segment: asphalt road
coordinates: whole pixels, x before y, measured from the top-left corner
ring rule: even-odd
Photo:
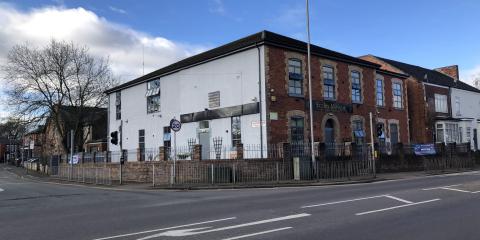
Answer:
[[[0,167],[0,240],[21,239],[83,239],[87,240],[112,239],[118,240],[135,239],[320,239],[403,239],[407,240],[422,239],[480,239],[480,173],[476,172],[393,181],[338,186],[259,189],[183,191],[153,190],[125,190],[47,183],[20,178]]]

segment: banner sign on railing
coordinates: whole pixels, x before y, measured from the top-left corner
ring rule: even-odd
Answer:
[[[428,155],[434,155],[436,154],[435,145],[433,144],[416,144],[415,143],[414,148],[415,155],[423,156]]]

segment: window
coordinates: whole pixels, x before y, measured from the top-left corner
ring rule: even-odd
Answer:
[[[384,106],[384,91],[383,80],[379,79],[377,79],[376,82],[376,102],[377,106]]]
[[[289,95],[300,96],[304,95],[303,94],[303,80],[302,67],[302,63],[300,60],[296,59],[289,59],[288,62],[289,79],[288,86],[288,91]]]
[[[151,113],[158,112],[160,109],[160,97],[159,95],[155,95],[153,96],[148,96],[147,99],[147,113]]]
[[[365,133],[363,129],[363,121],[359,120],[354,120],[352,123],[352,128],[354,139],[355,144],[360,145],[364,144]]]
[[[232,142],[232,146],[236,146],[236,145],[241,143],[241,121],[240,116],[236,116],[231,118],[231,130]]]
[[[464,128],[460,127],[458,129],[458,142],[461,143],[463,142],[463,129]]]
[[[352,71],[351,74],[352,92],[352,102],[357,103],[361,103],[362,99],[361,98],[361,86],[360,73],[356,71]]]
[[[214,91],[216,92],[212,92],[208,93],[209,108],[213,108],[220,107],[220,91]]]
[[[458,142],[459,133],[458,124],[451,123],[447,123],[445,124],[446,142],[449,143],[454,142]]]
[[[436,142],[442,142],[446,141],[444,139],[444,131],[443,124],[436,124]]]
[[[116,98],[115,102],[116,110],[116,118],[117,120],[121,119],[121,92],[119,91],[120,92],[116,92]]]
[[[330,66],[323,66],[322,69],[323,73],[324,89],[324,98],[328,100],[335,100],[335,85],[334,72],[332,67]]]
[[[292,143],[300,143],[304,141],[304,118],[302,117],[293,117],[290,119],[290,123],[291,139]]]
[[[458,97],[455,97],[455,102],[456,116],[461,116],[460,105],[460,97],[456,96]]]
[[[397,82],[394,82],[392,86],[393,90],[393,107],[396,108],[400,109],[403,108],[402,91],[402,84]]]
[[[160,79],[157,79],[147,82],[147,90],[146,94],[147,98],[147,113],[151,113],[158,112],[160,109]]]
[[[389,127],[390,132],[391,144],[393,146],[395,146],[399,142],[398,125],[394,123],[391,123]]]
[[[166,147],[171,147],[171,128],[169,126],[165,126],[164,128],[163,126],[163,146]]]
[[[447,97],[446,95],[436,94],[434,95],[435,99],[435,111],[438,112],[444,113],[448,113],[447,104]]]
[[[471,127],[466,127],[466,142],[471,142]]]

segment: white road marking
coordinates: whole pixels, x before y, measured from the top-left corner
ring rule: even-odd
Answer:
[[[0,192],[3,192],[5,190],[1,188],[0,187]]]
[[[136,235],[161,231],[186,227],[204,224],[230,220],[236,219],[236,217],[229,217],[231,218],[226,218],[208,221],[201,222],[183,225],[176,226],[158,229],[150,230],[139,232],[125,234],[113,236],[106,237],[94,239],[92,240],[102,240],[118,238]]]
[[[198,231],[198,229],[191,229],[173,230],[161,233],[156,234],[142,238],[136,240],[144,240],[161,237],[163,236],[176,237],[189,236],[208,233],[215,232],[223,231],[233,229],[245,227],[262,224],[281,221],[298,218],[306,217],[312,215],[307,213],[298,214],[281,217],[252,222],[224,227],[206,230],[202,231]],[[202,228],[205,229],[207,228]]]
[[[300,208],[309,208],[322,206],[331,205],[342,203],[352,202],[357,201],[370,199],[379,198],[385,197],[385,195],[377,195],[379,196],[375,196],[359,198],[347,200],[333,202],[329,202],[320,204],[316,204],[312,205],[303,206]]]
[[[409,204],[413,203],[413,202],[400,198],[393,196],[389,195],[385,195],[385,197],[395,200],[405,203]]]
[[[426,191],[439,189],[451,187],[461,186],[463,184],[454,184],[456,185],[441,186],[439,187],[427,188],[421,189],[425,191]]]
[[[260,235],[275,232],[290,229],[293,227],[283,227],[285,228],[281,228],[269,230],[255,233],[243,235],[229,238],[223,239],[224,240],[233,240],[245,238]]]
[[[466,193],[473,193],[470,191],[464,190],[453,188],[443,187],[445,188],[440,188],[446,190],[461,192]]]
[[[364,212],[358,213],[355,215],[359,216],[374,213],[380,212],[397,209],[400,208],[412,206],[416,205],[423,204],[436,201],[438,201],[441,199],[434,199],[425,201],[419,202],[417,202],[409,204],[401,205],[398,206],[381,209]]]

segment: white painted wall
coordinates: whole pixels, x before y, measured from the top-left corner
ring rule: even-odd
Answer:
[[[476,121],[480,119],[480,93],[463,90],[461,89],[451,88],[451,97],[452,117],[456,118],[463,119],[459,124],[460,127],[462,127],[462,137],[464,142],[469,141],[466,138],[466,128],[471,127],[471,131],[472,145],[473,143],[473,129],[477,129],[477,139],[480,139],[480,133],[478,133],[479,127]],[[478,143],[477,150],[480,146],[480,142],[476,142]],[[459,101],[459,105],[456,104],[457,98]]]
[[[161,107],[159,112],[147,115],[146,92],[146,83],[141,84],[121,90],[122,102],[122,120],[115,120],[115,93],[109,94],[109,132],[117,131],[122,121],[123,123],[122,147],[129,150],[138,148],[138,130],[145,129],[145,148],[157,148],[163,145],[163,127],[168,125],[173,116],[179,119],[181,114],[203,111],[208,107],[208,92],[220,91],[220,108],[251,103],[259,100],[259,89],[258,80],[259,76],[258,61],[258,48],[254,48],[198,65],[160,78]],[[260,144],[260,128],[251,128],[251,122],[260,120],[260,114],[241,116],[242,128],[242,143],[247,144]],[[225,145],[231,145],[231,139],[230,118],[210,120],[211,137],[221,136]],[[183,124],[181,131],[177,133],[177,145],[186,146],[188,138],[197,138],[198,122]],[[262,94],[262,110],[263,120],[265,120],[265,86],[264,49],[260,47]],[[109,140],[109,151],[120,151],[120,146],[112,145]],[[263,142],[266,143],[266,128],[263,127]]]

